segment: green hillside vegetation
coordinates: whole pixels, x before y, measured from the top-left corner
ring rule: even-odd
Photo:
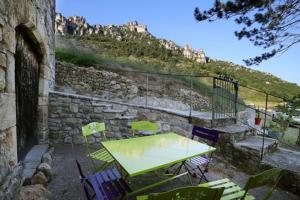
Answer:
[[[177,74],[188,74],[208,76],[219,75],[226,75],[234,79],[239,81],[239,84],[286,99],[290,99],[300,93],[300,87],[295,84],[284,81],[272,75],[249,69],[239,65],[224,61],[210,61],[205,64],[200,64],[194,61],[184,58],[180,51],[171,51],[162,46],[155,37],[139,33],[129,31],[119,30],[122,35],[122,40],[118,40],[112,36],[97,35],[87,36],[65,36],[66,39],[71,38],[94,48],[90,52],[86,52],[59,48],[56,51],[56,59],[74,63],[79,65],[86,66],[98,65],[104,68],[109,68],[113,69],[117,67],[123,69],[141,71],[166,73]],[[239,95],[249,104],[253,103],[261,107],[265,106],[265,94],[241,87]],[[202,94],[205,90],[208,95],[207,89],[212,85],[210,79],[202,78],[198,78],[193,82],[197,88],[202,88]],[[271,96],[270,101],[271,106],[274,106],[283,100]],[[186,83],[188,78],[181,77]]]

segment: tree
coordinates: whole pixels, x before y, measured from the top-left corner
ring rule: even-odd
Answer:
[[[223,3],[219,0],[215,0],[214,6],[208,10],[202,11],[198,8],[195,9],[194,14],[197,21],[207,21],[211,22],[220,19],[227,19],[234,18],[235,22],[243,26],[241,30],[235,32],[235,34],[238,39],[247,38],[256,46],[260,46],[265,49],[265,53],[262,54],[255,57],[244,60],[244,62],[248,65],[258,64],[274,56],[274,55],[283,53],[293,46],[300,42],[299,26],[300,22],[300,0],[230,0]]]

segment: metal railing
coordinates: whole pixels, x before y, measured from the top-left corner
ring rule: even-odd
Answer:
[[[195,75],[186,74],[158,73],[122,70],[116,70],[115,72],[131,81],[131,83],[126,83],[127,86],[132,85],[137,88],[137,93],[132,96],[132,91],[129,91],[128,88],[122,86],[122,80],[116,80],[112,77],[111,80],[107,80],[108,84],[103,83],[103,88],[101,88],[101,82],[87,82],[89,79],[88,75],[83,74],[80,79],[79,82],[92,85],[91,88],[98,88],[92,91],[95,95],[101,98],[122,103],[130,103],[147,107],[152,106],[179,110],[187,112],[191,116],[194,111],[207,111],[211,112],[211,106],[212,84],[213,77],[199,74]],[[203,106],[204,102],[207,102],[207,106]],[[115,82],[111,86],[109,82]],[[93,84],[99,84],[94,86]]]
[[[262,91],[246,86],[239,84],[240,91],[240,95],[237,104],[240,110],[250,109],[250,110],[254,111],[256,116],[261,116],[262,122],[258,125],[252,125],[242,120],[238,119],[238,122],[246,125],[251,127],[251,128],[255,129],[256,133],[262,136],[261,159],[263,159],[265,146],[265,137],[273,138],[278,140],[281,147],[287,148],[298,151],[300,150],[300,147],[296,145],[296,141],[289,141],[287,138],[291,136],[290,129],[291,129],[293,124],[289,124],[288,120],[284,118],[280,120],[278,116],[282,115],[287,117],[286,113],[283,113],[278,110],[278,106],[283,106],[291,103],[285,99],[275,95],[270,94],[264,91]],[[247,102],[241,93],[249,93],[253,96],[262,100],[258,105],[246,103]],[[299,126],[293,126],[296,130],[297,129],[292,137],[296,136],[300,139],[300,131]],[[279,129],[274,132],[272,127],[277,127],[275,128]],[[286,124],[284,128],[282,124]],[[295,144],[292,143],[295,142]]]
[[[274,107],[273,99],[277,99],[278,104],[286,102],[284,99],[250,87],[239,84],[230,78],[209,76],[201,74],[184,74],[158,73],[122,70],[118,69],[115,72],[126,77],[132,76],[133,83],[131,84],[136,85],[138,90],[134,97],[128,97],[125,95],[130,95],[128,91],[120,91],[119,87],[104,88],[96,92],[96,94],[108,100],[118,101],[122,103],[132,103],[138,105],[149,107],[150,106],[181,110],[186,112],[191,117],[193,112],[200,111],[212,112],[212,119],[213,123],[224,116],[235,119],[237,123],[244,124],[253,128],[263,137],[263,142],[261,152],[262,156],[264,153],[265,137],[268,137],[267,129],[271,123],[279,124],[270,109]],[[261,114],[263,121],[261,126],[255,126],[238,118],[239,112],[248,109]],[[251,91],[255,97],[261,99],[260,105],[251,105],[247,101],[248,97],[244,97],[245,90]],[[294,145],[285,144],[285,140],[280,143],[294,149]],[[81,82],[83,82],[88,79],[83,73]],[[202,103],[202,100],[208,103]]]

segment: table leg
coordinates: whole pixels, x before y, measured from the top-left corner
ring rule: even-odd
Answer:
[[[184,164],[184,166],[186,170],[187,174],[188,172],[188,176],[191,186],[192,184],[192,180],[190,174],[190,172],[187,166]]]

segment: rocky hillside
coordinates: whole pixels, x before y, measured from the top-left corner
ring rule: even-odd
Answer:
[[[178,74],[189,74],[208,75],[212,76],[219,75],[225,75],[230,77],[239,81],[240,86],[247,86],[255,89],[287,99],[291,99],[295,95],[300,94],[300,87],[296,84],[285,81],[270,74],[247,68],[230,62],[213,59],[209,59],[202,50],[196,51],[188,45],[181,47],[172,41],[164,39],[158,39],[149,32],[147,26],[136,22],[132,22],[122,25],[91,25],[82,17],[75,16],[67,18],[57,13],[56,20],[56,28],[57,38],[56,47],[57,45],[56,58],[59,60],[73,63],[77,65],[86,66],[101,66],[109,70],[119,68],[128,70],[132,70]],[[241,87],[239,95],[248,103],[260,106],[265,106],[265,94],[257,92]],[[195,89],[197,85],[203,95],[207,90],[204,85],[211,87],[211,82],[203,78],[195,80]],[[274,101],[274,105],[282,100],[270,97],[270,101]],[[88,52],[87,56],[84,52]]]
[[[66,18],[61,14],[57,14],[55,20],[55,27],[56,33],[63,36],[67,35],[80,36],[104,36],[116,39],[118,41],[126,41],[136,39],[136,35],[132,33],[139,33],[151,40],[157,40],[161,46],[170,51],[176,54],[180,54],[189,59],[194,60],[199,63],[206,63],[206,59],[205,54],[203,50],[195,51],[190,45],[186,45],[183,47],[181,47],[172,41],[164,39],[156,39],[148,30],[146,25],[140,24],[136,21],[130,22],[126,24],[118,26],[116,25],[106,25],[108,26],[98,24],[94,25],[89,24],[84,17],[80,16],[73,16]]]

